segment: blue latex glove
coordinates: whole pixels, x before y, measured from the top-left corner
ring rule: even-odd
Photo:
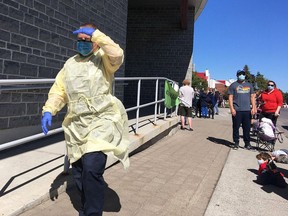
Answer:
[[[50,126],[51,128],[52,122],[52,114],[49,112],[44,112],[44,115],[43,115],[41,123],[42,123],[42,130],[45,135],[47,135],[48,131],[49,131],[47,127],[47,122],[49,127]]]
[[[92,35],[95,30],[94,28],[88,27],[84,27],[82,28],[81,28],[75,31],[73,31],[73,34],[77,34],[82,33],[87,35],[92,36]]]

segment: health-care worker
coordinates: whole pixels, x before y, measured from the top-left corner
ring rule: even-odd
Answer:
[[[77,37],[77,48],[78,54],[68,59],[56,77],[55,82],[49,91],[48,98],[43,108],[42,127],[44,134],[48,133],[47,125],[51,127],[52,117],[67,104],[67,112],[62,125],[64,131],[67,148],[68,157],[72,166],[72,172],[77,187],[81,193],[82,207],[78,215],[102,215],[104,202],[104,193],[107,186],[104,180],[103,175],[107,158],[107,155],[111,154],[123,163],[124,168],[128,168],[129,164],[128,151],[128,120],[126,112],[121,102],[115,97],[111,95],[112,82],[114,74],[123,62],[123,50],[109,37],[97,29],[95,25],[87,23],[83,25],[77,30],[73,32]]]

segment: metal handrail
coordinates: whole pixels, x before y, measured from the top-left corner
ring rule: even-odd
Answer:
[[[137,101],[137,106],[128,108],[127,107],[126,112],[128,112],[136,110],[136,126],[134,132],[137,135],[139,128],[139,117],[140,109],[148,106],[155,105],[154,112],[154,125],[157,120],[157,105],[164,102],[165,98],[158,100],[158,94],[159,80],[167,80],[173,83],[178,83],[174,81],[165,77],[116,77],[114,82],[119,81],[134,81],[138,80]],[[140,104],[141,86],[141,80],[156,80],[155,87],[155,101],[144,104]],[[39,84],[50,84],[54,83],[55,79],[0,79],[0,87],[2,86],[28,85]],[[2,144],[0,144],[0,151],[10,148],[32,141],[45,137],[44,133],[34,135]],[[61,127],[53,130],[49,131],[49,135],[50,135],[64,131]],[[20,89],[39,89],[39,86],[25,86]],[[164,109],[164,120],[166,117],[166,106]],[[113,95],[115,91],[115,85],[113,85]],[[0,88],[0,94],[3,89]],[[51,88],[48,85],[47,88]],[[11,89],[16,90],[12,87]]]

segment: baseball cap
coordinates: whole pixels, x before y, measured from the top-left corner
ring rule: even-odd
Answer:
[[[242,75],[246,75],[245,71],[243,70],[238,70],[237,72],[237,76],[241,75],[242,73]]]

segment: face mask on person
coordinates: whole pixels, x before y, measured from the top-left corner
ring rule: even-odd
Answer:
[[[83,56],[87,56],[91,54],[93,49],[93,43],[90,41],[77,41],[77,50],[79,54]]]
[[[238,80],[240,81],[244,81],[245,79],[245,75],[242,74],[238,76]]]
[[[258,165],[262,165],[260,164],[264,163],[264,160],[262,159],[258,160],[257,159]]]
[[[273,85],[268,85],[268,87],[267,87],[269,91],[273,90],[274,89],[274,85],[272,86]]]

